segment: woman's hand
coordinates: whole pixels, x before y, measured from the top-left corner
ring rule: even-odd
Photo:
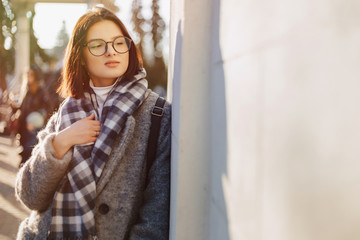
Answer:
[[[58,158],[61,159],[70,148],[75,145],[85,144],[95,142],[101,130],[100,121],[94,120],[95,116],[93,113],[91,115],[72,124],[72,125],[61,131],[55,136],[52,143]]]

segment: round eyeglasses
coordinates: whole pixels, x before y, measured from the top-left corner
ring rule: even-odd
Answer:
[[[116,38],[112,41],[108,41],[108,42],[102,39],[95,39],[91,40],[83,46],[87,46],[90,53],[95,56],[101,56],[105,54],[107,52],[108,48],[108,43],[111,43],[114,50],[118,53],[123,54],[129,51],[131,46],[131,42],[132,40],[126,37],[121,36]]]

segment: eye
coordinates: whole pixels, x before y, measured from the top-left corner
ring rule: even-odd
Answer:
[[[125,43],[124,39],[117,39],[115,42],[116,45],[121,45],[125,44]]]
[[[88,46],[92,49],[100,48],[104,46],[104,42],[100,40],[96,40],[89,42]]]

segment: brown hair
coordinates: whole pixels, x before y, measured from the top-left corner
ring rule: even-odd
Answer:
[[[83,63],[84,62],[82,52],[86,39],[87,32],[92,25],[103,20],[108,20],[112,21],[119,26],[124,36],[132,39],[121,20],[114,14],[105,8],[99,7],[95,7],[80,17],[75,26],[65,52],[63,72],[62,75],[63,79],[58,89],[58,93],[65,98],[69,96],[77,98],[83,98],[85,89],[89,88],[89,76],[86,67]],[[122,78],[122,81],[127,81],[143,67],[143,62],[139,51],[132,40],[129,53],[129,65],[125,73]]]

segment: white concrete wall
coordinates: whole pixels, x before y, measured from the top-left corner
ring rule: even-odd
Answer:
[[[263,240],[355,240],[360,239],[360,149],[359,145],[360,133],[360,2],[356,0],[311,1],[275,0],[265,1],[251,0],[202,0],[196,1],[180,0],[172,2],[171,29],[170,79],[172,79],[174,116],[171,235],[172,239]],[[200,103],[194,105],[192,98]],[[209,47],[208,36],[211,40]]]

